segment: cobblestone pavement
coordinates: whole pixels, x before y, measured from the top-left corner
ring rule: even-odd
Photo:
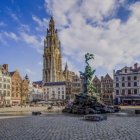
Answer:
[[[140,117],[136,117],[116,116],[108,116],[108,119],[100,122],[95,122],[87,121],[83,120],[83,117],[75,116],[63,115],[61,114],[57,115],[53,115],[31,116],[30,116],[19,118],[4,119],[0,120],[0,140],[140,140]]]

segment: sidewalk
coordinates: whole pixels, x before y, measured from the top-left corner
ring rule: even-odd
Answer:
[[[17,112],[23,112],[27,113],[35,111],[47,112],[54,111],[60,111],[64,108],[62,107],[60,107],[54,106],[53,109],[49,110],[47,109],[48,107],[47,106],[43,107],[45,106],[33,107],[27,107],[29,106],[25,107],[19,107],[21,106],[17,107],[14,107],[0,108],[0,113],[10,113],[14,112],[12,113]]]
[[[123,109],[140,109],[140,106],[120,106],[122,110]]]

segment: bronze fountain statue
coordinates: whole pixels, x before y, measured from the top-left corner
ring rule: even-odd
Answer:
[[[115,108],[111,108],[111,112],[109,109],[108,111],[108,106],[107,106],[101,102],[99,94],[95,92],[95,88],[92,81],[92,78],[95,72],[94,68],[93,70],[89,63],[90,60],[94,59],[94,55],[89,53],[88,53],[86,54],[85,55],[85,62],[86,64],[85,71],[83,72],[80,71],[80,76],[83,80],[83,87],[84,91],[83,92],[76,95],[75,94],[75,98],[73,102],[69,102],[63,111],[64,112],[76,114],[94,114],[107,113],[111,113],[115,112]]]
[[[86,55],[85,53],[85,63],[87,64],[85,68],[85,72],[84,73],[80,71],[80,76],[84,81],[83,85],[84,89],[84,93],[86,94],[90,94],[95,96],[94,91],[95,93],[95,89],[92,82],[92,78],[95,72],[95,70],[92,70],[91,66],[90,66],[88,61],[91,61],[89,60],[94,59],[94,55],[92,54],[87,53]]]

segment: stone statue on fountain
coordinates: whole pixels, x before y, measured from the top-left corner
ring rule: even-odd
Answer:
[[[89,61],[94,59],[94,55],[89,53],[85,54],[85,62],[86,64],[85,71],[83,72],[80,71],[80,75],[83,80],[83,84],[84,90],[83,92],[75,95],[75,97],[74,101],[69,104],[69,102],[63,110],[63,112],[71,113],[75,114],[95,114],[106,113],[111,112],[109,113],[115,112],[115,108],[112,108],[112,111],[108,110],[107,111],[107,106],[102,103],[100,99],[100,96],[95,92],[95,88],[92,81],[92,78],[95,72],[95,70],[90,66]]]
[[[83,80],[84,95],[85,94],[93,95],[95,98],[97,96],[95,92],[95,88],[92,81],[92,78],[95,72],[94,68],[93,70],[89,63],[90,60],[94,59],[94,55],[89,53],[85,54],[85,64],[86,62],[85,72],[81,72],[80,70],[80,76]]]

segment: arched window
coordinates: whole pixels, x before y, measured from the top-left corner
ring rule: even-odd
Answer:
[[[107,96],[106,94],[106,98],[109,98],[108,94]]]
[[[103,94],[103,98],[106,98],[105,94],[104,96]]]

